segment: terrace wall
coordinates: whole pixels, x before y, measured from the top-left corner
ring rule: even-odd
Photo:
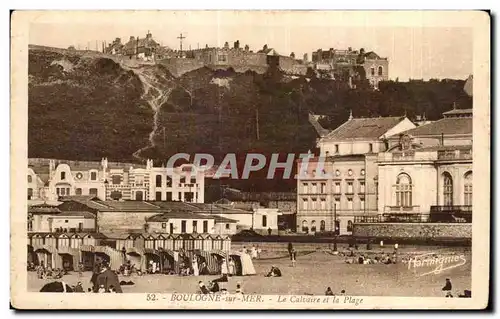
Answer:
[[[354,224],[353,232],[353,236],[364,238],[370,237],[375,238],[414,238],[443,239],[449,239],[453,238],[458,239],[471,239],[472,235],[472,224],[468,223],[385,223],[360,223],[358,224]]]

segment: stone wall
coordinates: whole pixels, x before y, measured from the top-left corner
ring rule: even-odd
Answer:
[[[443,238],[467,239],[471,239],[472,235],[472,224],[468,223],[414,223],[363,223],[361,224],[354,224],[353,232],[353,236],[357,237],[392,238],[418,238],[439,239]]]
[[[178,77],[186,73],[194,70],[199,69],[206,65],[201,61],[194,59],[169,58],[171,59],[164,59],[157,62],[165,66],[166,66],[170,73],[175,76]]]

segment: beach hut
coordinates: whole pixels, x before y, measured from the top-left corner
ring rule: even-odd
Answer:
[[[44,237],[40,234],[35,234],[31,236],[31,245],[35,247],[36,246],[43,246],[44,244]]]
[[[193,241],[194,239],[194,249],[197,250],[202,250],[203,248],[203,244],[204,238],[202,234],[197,234],[199,235],[194,236]]]
[[[157,271],[161,272],[163,267],[162,266],[163,260],[162,262],[162,257],[159,251],[151,248],[144,248],[144,255],[146,267],[149,268],[150,264],[151,261],[156,262],[159,268],[158,267]]]
[[[58,248],[65,247],[70,247],[70,236],[67,234],[63,233],[58,236],[58,241],[57,246]]]
[[[131,234],[131,235],[133,238],[134,247],[139,249],[143,249],[145,246],[145,235],[138,233],[136,234]]]
[[[51,234],[46,234],[45,237],[44,244],[50,246],[54,248],[57,248],[57,239],[55,235]]]
[[[163,247],[167,250],[174,250],[176,238],[176,236],[172,234],[170,234],[166,237],[165,242],[165,246]]]
[[[194,250],[194,237],[190,234],[181,234],[180,236],[182,239],[182,248],[187,251],[191,251]]]
[[[82,244],[84,245],[95,246],[99,246],[101,241],[101,240],[106,238],[105,236],[99,233],[88,233],[83,236],[83,239]]]
[[[235,251],[230,252],[230,257],[234,260],[236,268],[236,275],[239,276],[244,276],[255,275],[256,273],[251,257],[248,254]]]
[[[33,249],[37,256],[36,257],[40,264],[42,264],[46,267],[57,268],[58,265],[56,261],[57,253],[57,249],[54,247],[47,245],[33,245]]]
[[[223,250],[223,239],[221,235],[216,235],[212,240],[212,250]]]
[[[81,239],[81,245],[79,246],[80,254],[80,260],[83,264],[84,270],[88,271],[89,270],[93,270],[95,263],[95,246],[90,244],[85,244],[85,242],[93,242],[89,240],[85,241],[86,234],[82,234],[84,235],[80,235]]]
[[[143,271],[146,269],[146,265],[144,255],[144,248],[131,247],[126,249],[126,257],[132,266],[135,266],[136,269]]]
[[[166,237],[164,235],[160,234],[158,234],[155,239],[155,245],[156,249],[160,250],[165,248],[165,243]]]
[[[95,248],[94,246],[95,257],[98,261],[103,262],[107,262],[111,270],[118,270],[122,264],[123,261],[122,252],[116,249],[109,246],[96,246]]]
[[[70,247],[75,249],[79,249],[80,247],[83,243],[83,236],[80,234],[74,234],[70,236]]]
[[[161,251],[161,255],[163,259],[162,261],[163,263],[163,271],[167,272],[172,271],[174,271],[177,275],[179,272],[179,260],[178,253],[170,249],[165,249]]]
[[[198,259],[198,263],[200,267],[200,274],[202,274],[201,271],[201,266],[203,262],[206,264],[208,272],[210,275],[219,274],[220,272],[220,265],[218,259],[215,255],[212,255],[211,251],[199,250],[195,250],[195,254],[197,255]]]
[[[183,249],[183,239],[182,235],[178,234],[180,235],[173,235],[173,250],[178,251],[182,249]]]
[[[156,249],[155,244],[156,236],[152,234],[149,234],[145,236],[144,247],[145,248],[152,250]]]
[[[203,240],[202,250],[207,251],[211,251],[212,249],[212,242],[213,240],[211,235],[209,234],[202,234]]]
[[[226,251],[230,251],[231,249],[231,237],[227,235],[224,235],[222,241],[222,250]]]
[[[208,267],[210,272],[216,274],[220,274],[221,272],[221,268],[222,262],[225,258],[227,262],[228,253],[221,250],[211,250],[210,253],[211,258],[207,259],[208,263]]]

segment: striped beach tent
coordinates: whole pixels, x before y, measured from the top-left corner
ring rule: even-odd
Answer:
[[[155,239],[155,248],[158,249],[162,249],[166,248],[165,245],[165,241],[166,237],[164,235],[160,234],[158,234]]]
[[[164,248],[168,250],[174,250],[176,238],[178,237],[174,236],[176,235],[170,234],[167,237],[166,236]]]
[[[220,274],[221,272],[221,267],[223,259],[226,259],[227,262],[228,253],[222,250],[212,250],[208,253],[210,253],[211,258],[209,266],[210,273],[212,271],[216,274]]]
[[[178,253],[177,253],[170,249],[165,249],[162,254],[164,258],[163,263],[165,271],[166,270],[172,270],[176,273],[179,273]]]
[[[220,235],[216,235],[212,240],[212,250],[223,250],[223,237]]]

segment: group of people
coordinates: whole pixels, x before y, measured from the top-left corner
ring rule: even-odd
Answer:
[[[179,271],[178,275],[183,276],[191,276],[209,275],[210,273],[205,258],[199,255],[195,255],[191,260],[184,254],[179,255],[180,262]]]
[[[242,253],[249,254],[252,260],[253,259],[260,259],[260,257],[262,250],[258,247],[260,246],[251,245],[253,246],[249,249],[248,250],[244,245],[240,252]]]
[[[217,281],[209,281],[208,284],[208,288],[203,281],[199,281],[198,284],[198,289],[199,287],[198,293],[203,294],[218,294],[216,293],[224,294],[228,294],[227,288],[220,288],[220,287]],[[241,283],[238,282],[236,287],[235,294],[243,294],[243,290],[241,286]]]
[[[446,298],[453,298],[452,289],[453,286],[450,279],[448,278],[445,279],[445,284],[442,289],[443,293],[444,293]],[[462,298],[471,298],[471,290],[464,290],[463,294],[459,292],[456,293],[457,297]]]
[[[346,258],[345,261],[348,264],[361,264],[365,265],[370,264],[396,264],[397,262],[397,255],[394,253],[392,257],[388,254],[381,254],[380,256],[376,256],[373,258],[368,257],[363,254],[356,256]]]
[[[33,270],[37,272],[37,277],[40,279],[58,279],[63,277],[63,276],[68,274],[67,270],[59,268],[55,268],[54,270],[51,266],[45,267],[43,260],[39,265],[35,266],[34,264],[28,265],[28,270]]]
[[[94,266],[94,270],[90,281],[93,287],[90,290],[95,293],[122,293],[122,291],[119,279],[117,273],[111,270],[107,262],[103,262]]]
[[[332,290],[331,287],[327,287],[326,292],[325,290],[325,295],[327,296],[331,296],[335,295]],[[344,296],[346,295],[346,291],[343,289],[342,291],[341,289],[340,296]]]

